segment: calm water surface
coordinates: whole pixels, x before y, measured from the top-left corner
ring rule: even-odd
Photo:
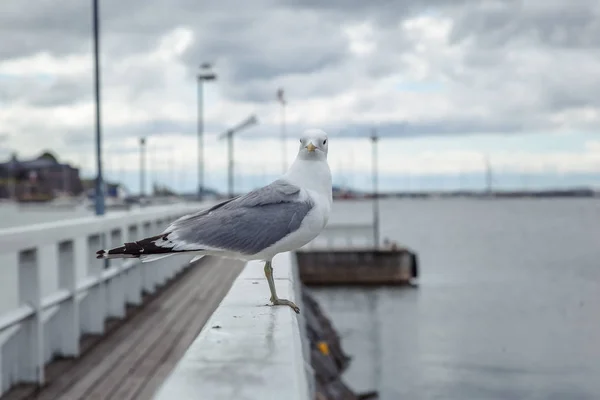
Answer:
[[[342,334],[344,346],[355,358],[345,378],[357,390],[379,389],[384,400],[401,399],[600,399],[600,201],[588,199],[558,200],[411,200],[382,202],[382,234],[407,244],[419,253],[421,268],[420,288],[415,289],[322,289],[315,291]],[[334,220],[344,219],[369,209],[367,203],[338,203]]]

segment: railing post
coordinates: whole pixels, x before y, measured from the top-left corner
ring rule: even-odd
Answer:
[[[108,315],[120,318],[125,316],[125,277],[119,274],[106,283],[106,290],[107,312]],[[109,243],[111,248],[122,245],[124,236],[123,233],[126,228],[118,228],[110,231],[108,243]],[[110,264],[112,268],[121,269],[123,268],[123,259],[112,259]]]
[[[21,379],[26,382],[34,382],[41,386],[44,382],[43,332],[42,312],[41,307],[41,292],[40,271],[38,260],[37,249],[31,249],[20,252],[18,261],[19,269],[19,299],[21,304],[26,304],[30,306],[34,309],[34,315],[28,321],[24,322],[24,332],[25,338],[24,348],[21,349],[23,353],[21,369]]]
[[[44,244],[37,247],[37,267],[39,271],[40,281],[40,288],[39,295],[41,300],[55,292],[59,289],[59,280],[60,276],[58,246],[56,242]],[[49,309],[41,309],[42,339],[42,355],[44,364],[51,358],[53,353],[61,350],[61,327],[56,322],[56,318],[60,318],[62,307],[62,303]]]
[[[0,396],[10,388],[15,376],[19,376],[19,371],[20,367],[17,363],[18,351],[14,350],[18,345],[15,343],[16,339],[13,335],[21,329],[20,327],[6,328],[0,334]],[[19,295],[18,291],[19,283],[19,267],[18,258],[19,252],[12,251],[8,253],[0,254],[0,266],[2,266],[2,277],[3,281],[7,286],[0,294],[0,315],[9,310],[8,306],[14,308],[19,305]],[[10,290],[10,288],[16,288],[16,290]]]
[[[155,288],[154,286],[155,291],[157,287],[162,286],[165,282],[167,278],[168,272],[167,268],[165,266],[167,261],[166,259],[162,259],[156,261],[152,263],[152,274],[154,282]],[[165,228],[164,224],[165,220],[160,219],[155,221],[156,227],[156,232],[160,232]]]
[[[125,289],[127,302],[131,304],[137,305],[141,304],[142,299],[143,281],[143,274],[142,267],[138,261],[132,261],[136,263],[128,271],[128,284]],[[129,242],[140,239],[139,234],[141,230],[137,225],[130,225],[127,230],[127,241]]]
[[[63,356],[78,357],[80,350],[79,344],[80,328],[80,320],[79,303],[77,297],[77,270],[76,266],[77,254],[77,242],[71,241],[66,241],[59,244],[58,250],[59,268],[59,288],[68,291],[70,296],[61,307],[61,331],[60,335],[61,341],[61,351]]]
[[[100,334],[104,332],[104,323],[106,315],[106,285],[101,282],[102,274],[104,267],[103,260],[96,259],[93,250],[101,248],[102,243],[107,243],[101,239],[102,233],[88,237],[87,250],[87,275],[93,277],[99,281],[98,285],[90,289],[86,299],[87,308],[86,313],[87,320],[86,332],[91,333],[98,333]]]
[[[143,264],[139,266],[141,273],[142,281],[142,285],[144,292],[148,293],[152,293],[155,286],[151,267],[152,263],[147,264]],[[143,232],[144,237],[151,236],[154,230],[151,222],[144,223]]]
[[[9,388],[4,386],[5,379],[3,375],[3,360],[4,354],[3,343],[1,342],[1,336],[0,338],[0,396]]]
[[[18,293],[16,289],[18,286],[19,273],[18,266],[18,251],[12,249],[10,252],[0,253],[0,262],[2,286],[4,290],[0,290],[0,314],[10,311],[18,306],[19,302]]]

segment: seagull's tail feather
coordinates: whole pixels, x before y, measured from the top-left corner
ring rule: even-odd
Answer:
[[[110,249],[100,250],[96,252],[96,259],[102,259],[125,258],[140,258],[142,262],[146,262],[153,261],[179,253],[187,252],[189,250],[175,250],[170,246],[162,246],[158,243],[167,241],[167,234],[163,234],[147,238],[138,241],[126,243],[122,246]]]
[[[160,254],[152,254],[140,255],[139,258],[142,263],[150,262],[169,257],[175,254],[177,252],[172,252],[174,253]]]

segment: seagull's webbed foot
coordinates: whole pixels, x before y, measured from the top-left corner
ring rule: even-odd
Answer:
[[[299,308],[296,304],[289,300],[285,299],[275,298],[271,297],[271,302],[274,306],[281,305],[286,305],[290,307],[298,314],[300,313],[300,309]]]
[[[277,298],[277,296],[273,279],[273,271],[272,266],[270,261],[266,261],[265,264],[264,270],[270,290],[271,294],[271,299],[270,297],[271,302],[274,306],[283,305],[291,307],[298,315],[300,311],[298,306],[290,300]]]

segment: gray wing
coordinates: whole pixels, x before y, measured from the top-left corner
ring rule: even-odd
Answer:
[[[210,208],[188,216],[183,217],[173,223],[166,231],[168,241],[173,243],[174,248],[190,250],[194,248],[199,251],[205,247],[236,252],[249,255],[258,253],[299,228],[304,218],[315,204],[310,199],[300,200],[300,188],[282,180],[278,180],[268,185],[247,194],[218,204]]]

